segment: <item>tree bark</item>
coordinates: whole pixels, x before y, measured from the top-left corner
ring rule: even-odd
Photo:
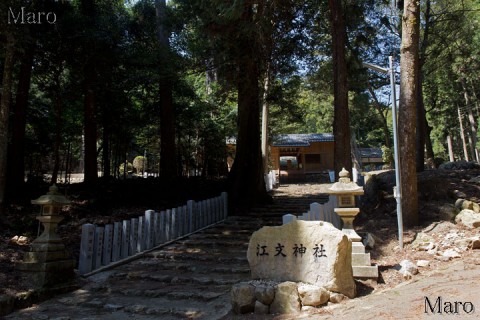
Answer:
[[[19,193],[23,186],[25,181],[25,135],[27,112],[28,102],[34,54],[34,47],[32,44],[22,58],[19,75],[15,106],[13,112],[12,138],[8,154],[8,180],[9,190],[8,194],[13,196]]]
[[[95,183],[98,177],[97,158],[97,124],[96,117],[95,94],[95,87],[97,79],[96,70],[96,58],[94,52],[94,46],[93,39],[87,39],[85,56],[86,54],[86,59],[84,67],[84,153],[84,182],[89,183]],[[91,24],[95,26],[95,2],[92,0],[82,0],[81,5],[83,13]]]
[[[329,0],[332,39],[333,59],[334,95],[334,122],[333,127],[335,143],[334,146],[334,164],[335,174],[337,178],[339,173],[343,167],[352,172],[352,162],[350,138],[351,138],[349,118],[348,99],[347,68],[345,53],[346,36],[345,17],[343,11],[343,1]]]
[[[417,225],[419,221],[418,212],[417,177],[416,172],[416,141],[417,99],[418,82],[419,72],[418,68],[419,58],[419,38],[420,10],[418,0],[405,0],[402,21],[401,65],[400,88],[399,125],[399,136],[401,171],[401,203],[403,215],[403,222],[407,227]]]
[[[465,102],[467,112],[468,116],[468,120],[470,125],[470,132],[469,137],[471,157],[473,161],[479,161],[478,155],[478,151],[476,147],[477,141],[477,124],[474,117],[473,112],[473,106],[468,92],[465,78],[462,78],[461,81]]]
[[[176,159],[175,130],[175,117],[173,103],[173,94],[172,75],[167,65],[163,62],[162,66],[163,68],[159,85],[160,107],[160,134],[161,138],[160,153],[160,174],[162,178],[171,179],[177,177]],[[161,48],[159,49],[163,51],[165,58],[170,53],[170,46],[168,37],[168,33],[164,26],[166,18],[166,0],[156,0],[155,2],[157,21],[158,40]]]
[[[93,183],[98,179],[97,158],[97,127],[96,114],[95,99],[94,84],[96,80],[95,67],[93,62],[88,62],[85,67],[84,100],[84,143],[85,147],[84,170],[84,182],[89,183]]]
[[[259,77],[259,67],[257,43],[254,33],[239,32],[237,57],[237,61],[238,117],[238,131],[236,147],[236,154],[234,163],[228,177],[229,195],[231,202],[231,206],[238,208],[242,210],[250,207],[254,204],[266,201],[269,199],[266,189],[263,173],[263,169],[260,136],[260,100]],[[245,5],[242,19],[248,23],[252,22],[253,9],[251,4]]]
[[[15,41],[13,35],[7,31],[6,35],[5,54],[5,58],[3,68],[2,89],[0,103],[0,214],[3,213],[3,208],[5,204],[7,169],[7,153],[8,143],[9,121],[9,116],[11,101],[12,89],[15,47]]]
[[[467,144],[465,139],[465,135],[463,125],[463,121],[460,109],[461,108],[457,107],[459,121],[460,133],[464,154],[465,160],[469,162],[469,158],[467,148]]]

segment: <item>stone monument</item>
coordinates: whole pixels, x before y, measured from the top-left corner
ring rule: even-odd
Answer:
[[[71,258],[66,251],[61,239],[56,233],[57,224],[64,219],[60,214],[62,207],[71,203],[64,196],[59,193],[55,184],[49,188],[49,192],[35,200],[30,201],[32,204],[41,205],[40,215],[35,218],[41,222],[44,227],[43,233],[31,243],[30,251],[25,253],[24,260],[17,264],[17,268],[25,274],[32,282],[35,287],[40,288],[44,288],[57,287],[61,284],[71,281],[74,277],[74,272],[75,260]]]
[[[341,293],[351,298],[355,297],[355,285],[351,265],[351,244],[346,235],[328,222],[316,221],[303,221],[297,220],[282,226],[271,227],[267,226],[253,233],[250,240],[247,255],[253,279],[301,282],[318,286],[330,291]]]

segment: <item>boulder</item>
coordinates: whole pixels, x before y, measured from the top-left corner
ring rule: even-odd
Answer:
[[[413,275],[417,274],[418,272],[418,268],[416,264],[415,264],[409,260],[404,260],[400,262],[401,269],[399,271],[404,277],[405,278],[409,279]]]
[[[268,305],[270,305],[274,299],[275,295],[275,289],[273,285],[263,284],[255,286],[255,298],[263,304]]]
[[[439,209],[440,220],[441,219],[447,221],[453,221],[455,218],[459,211],[456,206],[449,204],[443,204]]]
[[[476,228],[480,227],[480,214],[475,212],[472,210],[464,209],[457,215],[455,219],[456,223],[462,224],[470,228]]]
[[[337,293],[332,293],[330,296],[329,301],[333,303],[339,303],[348,298],[345,295]]]
[[[457,199],[455,203],[455,207],[459,210],[467,209],[476,211],[477,213],[478,211],[478,204],[471,201],[464,199],[461,198]],[[474,209],[476,208],[477,210]]]
[[[413,241],[411,246],[413,250],[414,249],[419,250],[423,250],[427,251],[428,250],[433,249],[432,244],[434,247],[435,240],[434,238],[427,234],[422,232],[419,232],[416,236],[414,241]]]
[[[252,234],[248,248],[247,256],[253,279],[262,279],[278,281],[292,281],[313,284],[331,291],[342,293],[351,298],[355,297],[355,286],[352,269],[351,243],[345,234],[329,223],[321,221],[293,221],[285,225],[277,227],[264,227]]]
[[[270,307],[270,312],[275,314],[296,313],[301,310],[301,305],[298,293],[297,286],[295,282],[288,281],[278,284],[275,288],[275,298]]]
[[[238,283],[233,286],[231,292],[231,297],[232,309],[235,313],[240,314],[249,313],[254,311],[255,305],[255,287],[248,283]]]
[[[417,262],[417,266],[420,267],[428,267],[430,263],[430,261],[428,260],[418,260]]]
[[[330,293],[326,290],[320,287],[306,284],[298,285],[298,292],[303,306],[311,306],[316,307],[324,304],[328,302],[330,297]]]
[[[269,306],[264,304],[259,301],[256,301],[255,304],[254,312],[255,314],[259,314],[264,315],[269,314]]]
[[[460,258],[461,256],[456,250],[452,249],[446,249],[442,255],[444,257],[450,259],[456,258]]]

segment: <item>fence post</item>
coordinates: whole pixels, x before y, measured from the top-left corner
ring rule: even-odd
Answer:
[[[104,242],[104,227],[96,227],[95,230],[94,252],[95,253],[94,258],[93,268],[96,269],[100,268],[102,264],[102,258]]]
[[[165,239],[166,241],[170,241],[171,239],[171,233],[172,227],[171,222],[171,209],[167,209],[166,211],[165,218]]]
[[[195,204],[193,200],[188,200],[187,203],[187,211],[188,229],[189,233],[192,233],[195,229],[195,225],[194,214],[195,216],[194,208]]]
[[[144,216],[140,216],[138,219],[138,231],[137,246],[137,250],[136,248],[137,253],[142,252],[145,250],[145,221]]]
[[[161,211],[160,214],[160,242],[162,243],[166,242],[166,213],[165,211]]]
[[[123,259],[128,257],[129,255],[129,251],[130,247],[129,242],[130,242],[131,222],[128,220],[124,220],[122,224],[122,233],[121,258]]]
[[[160,218],[160,213],[155,211],[153,214],[154,215],[153,219],[154,229],[154,235],[155,233],[154,240],[155,238],[154,244],[157,245],[161,243],[161,237]]]
[[[93,258],[94,243],[95,233],[95,226],[92,224],[84,224],[82,227],[82,232],[80,248],[79,265],[79,274],[86,274],[92,270]]]
[[[139,220],[138,218],[132,218],[130,228],[131,226],[130,233],[130,238],[129,255],[134,255],[137,251],[138,240]]]
[[[222,196],[223,208],[223,218],[225,218],[226,219],[228,215],[228,196],[227,192],[222,192]]]
[[[151,249],[153,246],[154,240],[154,236],[153,229],[154,231],[153,216],[153,210],[146,210],[145,213],[145,249]]]
[[[113,224],[109,224],[105,226],[104,233],[104,244],[102,262],[103,265],[107,265],[110,264],[112,255],[113,235]]]
[[[112,260],[112,262],[118,261],[120,259],[121,251],[122,229],[122,223],[120,222],[114,222],[113,239]]]

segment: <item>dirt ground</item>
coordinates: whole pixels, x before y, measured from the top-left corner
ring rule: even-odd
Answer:
[[[394,182],[393,172],[381,173],[368,183],[365,188],[365,194],[361,200],[361,213],[355,221],[355,227],[361,235],[372,234],[376,243],[370,250],[373,263],[379,266],[380,276],[378,281],[366,280],[357,282],[357,293],[359,297],[367,298],[405,283],[409,283],[452,268],[467,269],[480,265],[478,251],[468,248],[460,250],[459,256],[451,259],[446,259],[423,250],[414,249],[412,244],[419,231],[428,234],[442,251],[456,247],[456,239],[473,237],[479,234],[478,229],[470,229],[444,220],[441,211],[442,206],[454,204],[459,195],[466,199],[480,203],[480,186],[470,180],[480,175],[480,170],[433,170],[422,173],[418,176],[419,196],[420,226],[404,230],[404,250],[399,249],[395,199],[391,195]],[[10,209],[10,214],[2,218],[0,242],[0,294],[16,294],[29,289],[29,284],[24,282],[15,268],[15,263],[21,261],[30,241],[35,238],[38,224],[34,220],[35,213],[30,209],[18,207]],[[65,212],[67,218],[59,228],[59,232],[67,247],[74,257],[78,257],[80,231],[81,225],[86,222],[102,222],[107,223],[117,218],[121,220],[127,215],[144,212],[145,208],[137,206],[126,206],[118,207],[105,214],[100,214],[101,210],[96,210],[94,203],[79,196],[72,207]],[[321,192],[329,185],[302,184],[304,185],[283,185],[277,192],[288,193],[300,197],[303,193]],[[405,278],[399,271],[399,263],[406,259],[415,262],[422,260],[428,261],[428,265],[419,268],[419,274],[410,279]],[[22,229],[17,226],[22,224],[23,230],[27,230],[25,242],[10,240],[15,236],[22,236],[14,231]],[[323,312],[334,314],[326,308]],[[167,206],[167,201],[161,204]]]

